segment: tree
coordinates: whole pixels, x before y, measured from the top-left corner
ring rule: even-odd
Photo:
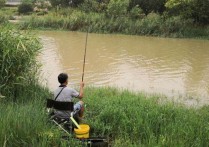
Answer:
[[[0,0],[0,8],[3,7],[4,7],[6,1],[4,0]]]
[[[50,0],[50,2],[53,8],[54,7],[58,6],[65,7],[66,7],[70,5],[70,0]]]
[[[125,15],[127,14],[127,10],[129,5],[129,0],[110,0],[110,1],[107,7],[107,12],[109,15],[118,16]]]
[[[195,22],[203,24],[208,24],[209,22],[209,11],[208,7],[209,5],[209,1],[207,0],[168,0],[165,5],[169,13],[169,14],[174,16],[178,15],[184,18],[185,19],[193,19],[194,21]]]
[[[70,4],[73,6],[77,7],[79,5],[85,1],[83,0],[70,0]],[[89,1],[90,1],[91,0],[89,0]]]
[[[29,13],[33,11],[33,7],[32,3],[26,2],[21,3],[18,7],[18,12],[21,14],[25,14]]]
[[[131,9],[137,5],[139,5],[139,6],[143,11],[146,15],[150,13],[151,12],[159,13],[163,13],[165,10],[165,6],[166,0],[130,0],[130,4],[129,9]]]
[[[193,17],[195,21],[200,23],[203,24],[209,24],[209,0],[194,0],[194,3],[191,3],[192,7],[191,5],[192,8],[191,9],[193,10],[192,15],[192,19]]]

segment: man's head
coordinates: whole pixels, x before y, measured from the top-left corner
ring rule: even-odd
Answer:
[[[58,76],[58,80],[60,84],[62,84],[66,83],[67,85],[68,81],[68,75],[65,73],[60,73]]]

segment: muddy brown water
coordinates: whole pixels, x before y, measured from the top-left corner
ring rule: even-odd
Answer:
[[[111,86],[126,89],[133,91],[143,91],[149,93],[156,93],[165,95],[172,99],[180,99],[189,104],[209,104],[209,40],[183,39],[160,38],[125,35],[96,34],[90,33],[88,37],[86,62],[84,80],[86,86]],[[57,75],[61,72],[67,72],[70,76],[70,81],[69,85],[74,86],[78,86],[82,75],[86,33],[77,32],[55,31],[45,31],[43,32],[39,32],[43,45],[43,49],[40,58],[41,63],[43,64],[42,69],[43,82],[52,90],[58,86]]]

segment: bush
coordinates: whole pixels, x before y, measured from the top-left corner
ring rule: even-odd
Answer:
[[[142,18],[144,15],[143,10],[138,6],[140,5],[137,5],[131,9],[129,13],[131,18],[135,18],[134,19],[138,18]]]
[[[68,6],[69,5],[69,1],[67,0],[50,0],[52,7],[63,6]]]
[[[87,12],[101,12],[107,9],[107,4],[103,3],[100,3],[96,0],[88,1],[90,0],[86,0],[81,4],[79,5],[79,9],[84,11]]]
[[[32,3],[27,3],[25,2],[21,4],[18,6],[18,12],[21,14],[26,14],[33,11],[33,7]]]
[[[165,5],[164,7],[166,0],[130,0],[130,6],[129,4],[130,9],[136,6],[137,5],[139,5],[146,15],[152,12],[159,13],[161,14],[162,13],[165,11]]]
[[[162,24],[162,19],[160,15],[155,13],[150,13],[140,22],[141,24],[140,28],[139,26],[140,30],[140,34],[149,35],[155,35],[155,36],[160,34],[161,33],[159,29],[161,24]]]
[[[47,13],[48,13],[48,11],[52,6],[50,2],[48,1],[43,1],[39,0],[34,3],[34,7],[33,11],[38,12],[40,12],[37,14],[41,15],[39,14],[43,15]]]
[[[0,8],[3,7],[4,7],[6,0],[0,0]]]
[[[3,23],[7,22],[8,20],[8,18],[4,13],[0,12],[0,24]]]
[[[107,14],[109,15],[118,16],[125,15],[127,14],[127,10],[129,5],[129,0],[110,0],[110,1],[107,7]]]
[[[37,75],[36,77],[38,65],[36,60],[36,56],[37,56],[41,47],[41,45],[38,39],[33,35],[26,31],[26,32],[21,31],[16,29],[17,28],[7,27],[0,27],[0,63],[1,67],[0,76],[0,93],[1,93],[7,97],[16,100],[16,98],[25,92],[25,87],[29,86],[30,88],[31,83],[36,83],[37,79]]]
[[[195,20],[196,23],[202,24],[206,25],[209,24],[209,8],[208,10],[209,1],[207,0],[196,0],[184,1],[172,0],[168,0],[165,5],[166,6],[168,11],[171,16],[180,16],[184,18],[185,19],[191,19]]]

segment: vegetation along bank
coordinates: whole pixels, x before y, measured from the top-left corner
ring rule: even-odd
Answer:
[[[23,20],[19,25],[22,29],[34,28],[43,29],[61,29],[75,31],[85,31],[90,27],[90,32],[107,33],[119,33],[137,35],[143,35],[167,37],[171,37],[204,38],[208,39],[209,33],[209,8],[208,10],[209,0],[192,0],[188,1],[184,0],[183,1],[175,0],[146,0],[148,1],[140,0],[75,0],[71,0],[70,2],[62,0],[40,1],[42,0],[31,1],[25,1],[20,5],[15,13],[22,16]],[[0,19],[5,19],[5,15],[0,14]]]

